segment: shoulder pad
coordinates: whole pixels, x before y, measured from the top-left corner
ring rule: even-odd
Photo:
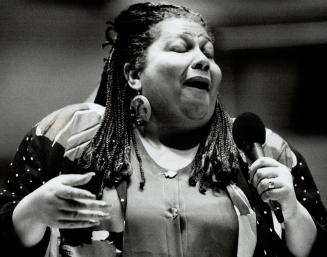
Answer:
[[[266,141],[264,145],[263,144],[263,149],[266,156],[270,157],[280,162],[291,169],[293,167],[296,165],[296,157],[295,155],[286,141],[281,137],[277,134],[271,130],[266,128]]]
[[[91,103],[82,103],[67,106],[50,114],[40,121],[36,126],[36,136],[42,136],[46,137],[52,142],[52,146],[57,143],[64,147],[65,151],[65,156],[72,160],[79,157],[82,153],[84,149],[93,137],[99,128],[103,117],[105,108],[103,106]]]

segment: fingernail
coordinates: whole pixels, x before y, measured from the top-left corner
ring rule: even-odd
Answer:
[[[87,198],[94,199],[96,198],[96,195],[92,194],[88,194],[90,195],[86,195]]]
[[[100,203],[101,207],[112,207],[112,205],[107,203],[108,202],[102,201]]]

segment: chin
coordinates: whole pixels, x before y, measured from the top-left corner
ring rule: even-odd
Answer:
[[[202,121],[203,123],[208,122],[212,115],[213,114],[210,114],[209,110],[206,106],[206,108],[188,108],[188,109],[184,111],[185,116],[190,120],[197,121]]]
[[[198,121],[202,123],[205,123],[209,121],[213,114],[215,106],[211,104],[210,100],[207,96],[206,98],[198,98],[196,99],[192,98],[192,99],[188,98],[183,100],[181,107],[181,111],[185,117],[189,120]]]

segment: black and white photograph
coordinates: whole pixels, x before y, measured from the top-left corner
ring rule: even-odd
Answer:
[[[123,0],[0,0],[0,257],[321,257],[327,250],[327,124],[325,120],[327,75],[327,2],[322,0],[265,0],[172,0],[161,1]]]

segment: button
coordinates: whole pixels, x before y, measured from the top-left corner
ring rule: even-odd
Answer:
[[[172,215],[173,220],[174,219],[179,215],[178,210],[177,208],[173,207],[169,209],[171,210],[170,211]]]
[[[177,173],[177,171],[168,170],[164,172],[163,171],[163,176],[164,174],[165,178],[169,178],[170,179],[176,177]]]

